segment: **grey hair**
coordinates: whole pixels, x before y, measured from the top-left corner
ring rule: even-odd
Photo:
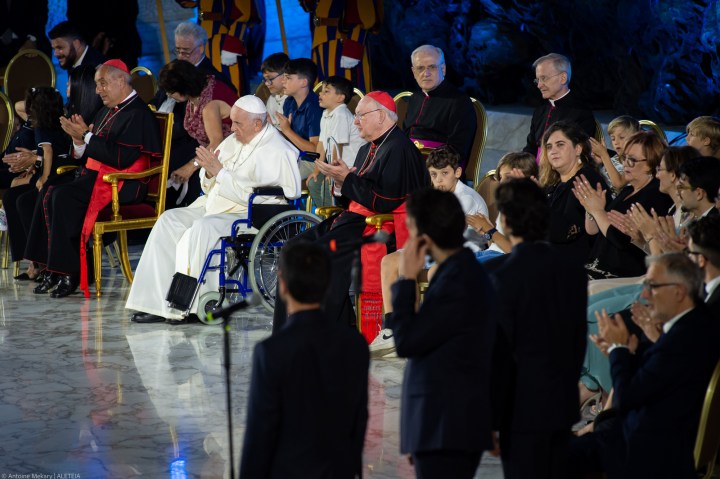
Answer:
[[[422,45],[416,48],[411,54],[411,63],[414,67],[415,62],[414,61],[417,54],[423,51],[430,51],[437,54],[439,58],[438,66],[445,64],[445,59],[443,50],[435,46],[428,44]]]
[[[397,123],[398,119],[397,113],[389,109],[377,101],[372,98],[368,97],[365,98],[367,98],[375,104],[377,108],[383,111],[386,115],[393,123]]]
[[[104,65],[102,64],[98,66],[98,69],[103,66],[106,67],[109,74],[111,76],[114,78],[120,78],[125,84],[130,85],[132,84],[132,78],[130,74],[122,70],[111,65]]]
[[[645,262],[648,267],[652,264],[658,264],[664,266],[668,275],[678,282],[685,286],[689,296],[693,299],[694,304],[698,304],[702,302],[702,295],[704,290],[703,279],[703,272],[688,256],[682,253],[666,253],[662,254],[646,257]]]
[[[246,110],[242,110],[246,112],[250,120],[253,122],[257,120],[260,120],[263,127],[266,125],[267,121],[267,113],[255,113],[247,112]]]
[[[560,73],[565,72],[567,75],[567,84],[569,84],[571,79],[572,73],[572,69],[571,64],[569,60],[566,56],[556,53],[551,53],[537,59],[532,65],[533,69],[534,69],[540,64],[548,61],[552,62],[554,68]]]
[[[187,21],[178,24],[176,28],[174,33],[175,37],[190,37],[194,38],[196,46],[203,45],[207,44],[208,38],[206,30],[196,23]]]

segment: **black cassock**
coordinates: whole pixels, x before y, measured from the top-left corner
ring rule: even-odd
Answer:
[[[389,213],[400,207],[412,192],[430,185],[428,172],[421,154],[418,149],[399,128],[394,127],[388,132],[359,149],[355,162],[356,172],[347,176],[342,187],[342,194],[344,198],[376,213]],[[342,246],[360,239],[366,226],[364,215],[346,210],[329,218],[310,230],[294,238],[293,241],[315,241],[326,245],[332,240],[336,241],[338,251],[331,254],[331,279],[324,304],[325,314],[333,321],[355,324],[355,314],[348,295],[351,278],[353,250]],[[272,331],[277,331],[286,323],[286,305],[277,297]]]
[[[80,234],[98,173],[84,167],[73,181],[49,187],[36,205],[42,212],[36,211],[30,230],[25,258],[46,265],[48,270],[65,274],[77,273],[80,269]],[[129,169],[142,155],[160,155],[162,150],[158,123],[152,112],[138,96],[134,96],[111,109],[104,107],[98,112],[93,121],[93,133],[79,162],[83,164],[90,158],[117,170]],[[142,201],[147,191],[147,185],[138,181],[124,181],[119,194],[121,204],[129,204]]]

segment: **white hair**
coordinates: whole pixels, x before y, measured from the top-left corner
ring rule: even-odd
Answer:
[[[551,53],[536,59],[532,66],[534,70],[539,64],[546,62],[552,62],[553,66],[558,73],[566,73],[567,77],[567,84],[569,84],[571,79],[572,73],[571,63],[567,57],[563,55],[556,53]]]
[[[208,40],[207,31],[196,23],[187,21],[178,24],[174,33],[175,37],[191,37],[194,39],[196,46],[205,45]]]
[[[445,59],[443,50],[435,46],[428,44],[422,45],[416,48],[411,54],[411,63],[414,67],[415,63],[415,58],[418,53],[425,51],[429,51],[438,55],[439,59],[438,62],[438,66],[445,64]]]
[[[369,97],[364,97],[367,98],[374,103],[378,109],[382,110],[386,115],[393,123],[397,122],[398,118],[397,114],[380,103],[374,99]]]

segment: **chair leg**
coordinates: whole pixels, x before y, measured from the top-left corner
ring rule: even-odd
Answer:
[[[20,261],[16,261],[14,262],[13,275],[14,277],[19,275],[20,273]]]
[[[102,234],[98,234],[94,234],[93,249],[94,271],[96,291],[96,296],[99,297],[101,296],[101,291],[102,257]]]
[[[105,246],[105,252],[107,256],[108,260],[109,266],[114,269],[116,266],[115,260],[111,250],[109,246]]]
[[[118,231],[118,243],[119,249],[118,256],[123,274],[130,284],[133,282],[133,274],[129,260],[128,251],[127,239],[127,235],[126,231]]]
[[[2,231],[2,269],[9,269],[10,258],[9,243],[9,235],[7,231]]]

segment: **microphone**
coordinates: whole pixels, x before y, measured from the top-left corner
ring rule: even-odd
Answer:
[[[388,242],[390,238],[390,234],[384,230],[378,230],[374,235],[362,237],[361,239],[338,243],[335,239],[330,240],[328,245],[331,252],[335,252],[341,248],[358,248],[365,244],[376,243],[382,243],[384,244]]]
[[[241,301],[237,302],[219,310],[207,312],[205,323],[208,324],[214,324],[219,323],[221,319],[226,318],[236,311],[256,306],[260,304],[260,295],[250,294]]]
[[[318,159],[320,158],[320,154],[316,152],[304,151],[300,151],[299,156],[298,158],[302,160],[307,161],[313,162]]]

